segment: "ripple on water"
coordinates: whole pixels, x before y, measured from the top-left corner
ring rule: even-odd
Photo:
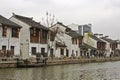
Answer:
[[[0,69],[0,80],[120,80],[120,70],[119,65],[120,67],[120,61],[116,62],[112,62],[98,63],[94,63],[78,64],[65,65],[53,66],[46,67],[34,68],[30,68],[26,69],[28,68],[17,69],[13,68],[9,69]]]

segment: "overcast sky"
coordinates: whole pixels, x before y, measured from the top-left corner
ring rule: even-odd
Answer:
[[[7,18],[11,17],[13,12],[20,15],[31,17],[33,17],[35,20],[40,22],[47,11],[52,14],[56,14],[55,15],[58,21],[60,21],[67,25],[72,23],[81,24],[79,25],[91,23],[92,25],[92,29],[94,33],[102,33],[105,35],[109,35],[109,36],[114,38],[115,39],[120,39],[120,0],[0,0],[0,14]]]

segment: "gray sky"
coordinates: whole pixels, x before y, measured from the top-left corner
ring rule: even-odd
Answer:
[[[33,18],[37,21],[41,21],[42,17],[46,15],[45,14],[47,11],[55,15],[58,21],[60,21],[67,25],[72,23],[81,24],[86,24],[90,23],[92,24],[92,28],[94,33],[102,33],[105,35],[109,35],[109,36],[114,38],[115,39],[120,39],[120,4],[120,0],[0,0],[0,14],[8,18],[12,16],[12,12],[13,12],[17,14],[30,17],[35,17]]]

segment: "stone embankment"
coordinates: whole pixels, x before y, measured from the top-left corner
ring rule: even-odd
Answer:
[[[12,68],[21,67],[19,68],[26,67],[40,67],[49,66],[58,65],[73,64],[88,63],[97,62],[101,62],[116,61],[120,61],[120,57],[114,57],[110,58],[84,58],[74,59],[70,59],[56,60],[52,60],[42,61],[38,62],[34,60],[35,61],[28,61],[30,60],[25,61],[27,60],[20,62],[22,61],[15,60],[11,60],[7,59],[3,60],[0,60],[0,68]]]
[[[47,61],[46,65],[58,65],[69,64],[73,64],[86,63],[98,62],[102,62],[115,61],[120,61],[120,57],[116,57],[112,58],[87,58],[75,59],[61,60],[57,60]]]
[[[0,68],[13,68],[17,67],[17,63],[16,65],[17,61],[15,59],[9,58],[0,58]]]

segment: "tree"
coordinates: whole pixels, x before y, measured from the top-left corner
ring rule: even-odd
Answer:
[[[53,14],[46,12],[46,13],[45,17],[42,17],[42,19],[41,23],[47,27],[49,28],[50,27],[54,25],[54,22],[55,24],[57,20],[54,19],[56,19],[54,14]]]
[[[42,20],[41,23],[48,28],[49,28],[55,24],[57,21],[54,14],[53,15],[50,13],[46,12],[46,14],[44,18],[42,16]],[[47,45],[48,43],[48,48],[47,53],[47,55],[50,50],[51,50],[54,45],[53,46],[55,38],[57,33],[58,33],[58,28],[56,28],[51,30],[49,29],[48,38],[49,36],[49,38],[47,42],[48,42]],[[49,39],[52,38],[52,40]],[[52,42],[51,44],[49,43]],[[54,56],[54,55],[53,54],[53,56]],[[52,57],[52,56],[51,55],[51,57]]]

